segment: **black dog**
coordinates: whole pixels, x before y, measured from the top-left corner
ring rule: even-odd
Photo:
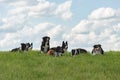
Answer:
[[[11,52],[15,52],[20,51],[20,46],[19,48],[15,48],[11,50]]]

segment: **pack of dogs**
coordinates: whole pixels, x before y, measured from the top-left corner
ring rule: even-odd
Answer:
[[[41,53],[46,53],[48,55],[57,56],[55,57],[59,56],[62,56],[63,53],[67,51],[68,47],[68,42],[66,41],[67,42],[63,41],[61,46],[53,47],[51,49],[49,43],[50,45],[50,37],[46,36],[42,38],[41,49]]]
[[[66,41],[62,41],[62,42],[61,46],[51,47],[50,49],[50,37],[46,36],[45,35],[42,39],[42,40],[40,48],[40,52],[45,54],[57,57],[62,56],[66,51],[67,53],[68,47],[68,42]],[[21,52],[25,52],[33,49],[33,43],[21,43],[21,46],[17,48],[12,49],[11,52],[16,52],[17,51]],[[101,44],[96,44],[95,46],[94,44],[92,51],[92,55],[101,54],[103,55],[104,54],[104,50],[102,49]],[[72,49],[71,52],[71,56],[75,56],[80,54],[84,54],[88,53],[88,51],[82,48],[75,48],[77,49]]]

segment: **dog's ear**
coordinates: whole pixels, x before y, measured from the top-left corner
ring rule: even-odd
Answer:
[[[101,44],[98,44],[99,47],[101,47]]]
[[[68,45],[68,42],[66,40],[66,45]]]
[[[92,46],[95,48],[96,46],[97,45]]]

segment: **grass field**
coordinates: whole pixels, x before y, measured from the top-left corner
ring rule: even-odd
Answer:
[[[27,53],[23,53],[15,52],[17,53],[5,52],[0,52],[0,80],[120,80],[120,52],[106,52],[105,55],[97,55],[93,56],[89,54],[83,54],[73,57],[71,57],[69,53],[64,54],[62,57],[54,57],[43,54],[42,54],[38,51],[31,51]]]

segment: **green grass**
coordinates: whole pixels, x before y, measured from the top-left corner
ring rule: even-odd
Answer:
[[[120,52],[116,52],[110,51],[111,52],[106,52],[105,55],[95,55],[95,56],[88,54],[83,54],[73,57],[69,56],[71,55],[67,53],[65,54],[61,57],[55,57],[42,54],[38,51],[31,51],[27,53],[23,53],[15,52],[17,53],[7,52],[0,52],[0,80],[120,80]]]

